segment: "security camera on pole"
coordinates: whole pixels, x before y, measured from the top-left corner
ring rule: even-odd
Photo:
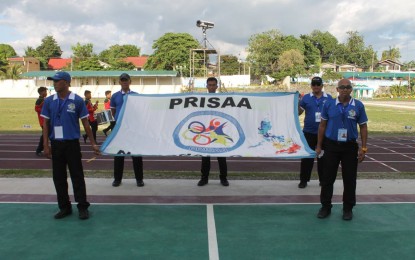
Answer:
[[[208,76],[214,76],[218,79],[219,87],[219,92],[223,92],[222,88],[222,84],[220,82],[220,56],[218,52],[207,39],[206,30],[214,28],[215,24],[212,22],[200,20],[197,20],[196,25],[197,27],[202,28],[203,35],[203,39],[200,44],[202,48],[194,49],[190,49],[190,82],[195,76],[204,77],[205,80]],[[210,66],[210,72],[209,69],[208,59],[209,61],[208,55],[217,55],[216,61],[218,66]],[[189,84],[189,91],[193,91],[193,85]],[[202,67],[196,65],[198,64],[203,64]],[[196,72],[199,71],[199,73]]]
[[[201,27],[202,28],[203,36],[203,46],[206,50],[207,46],[207,42],[208,42],[206,34],[206,30],[209,29],[214,28],[214,24],[215,23],[206,21],[198,20],[197,19],[196,25],[197,27]]]

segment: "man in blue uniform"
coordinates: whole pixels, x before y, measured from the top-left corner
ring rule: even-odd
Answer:
[[[87,200],[86,189],[82,164],[81,159],[81,150],[79,141],[80,135],[80,129],[79,120],[80,118],[86,133],[90,139],[91,144],[95,154],[100,154],[99,150],[92,135],[92,132],[88,122],[88,112],[82,98],[69,90],[71,79],[70,75],[66,72],[61,71],[56,73],[53,77],[48,77],[47,80],[53,80],[54,88],[57,93],[45,99],[41,114],[44,119],[43,132],[44,153],[46,157],[52,159],[53,179],[57,195],[58,204],[60,211],[54,215],[55,219],[60,219],[72,214],[72,207],[68,193],[67,172],[68,167],[74,192],[75,201],[78,202],[79,219],[88,219],[89,215],[88,208],[90,204]],[[49,138],[51,141],[51,147],[49,147]]]
[[[113,94],[110,101],[110,106],[112,114],[115,119],[115,123],[118,120],[124,100],[124,96],[130,94],[137,93],[130,90],[131,78],[127,73],[122,73],[119,78],[119,82],[121,86],[121,90]],[[124,167],[124,156],[115,156],[114,159],[114,180],[112,186],[116,187],[120,186],[122,180]],[[137,186],[140,187],[144,186],[143,177],[143,161],[142,157],[132,156],[133,163],[133,167]]]
[[[208,184],[208,180],[209,176],[211,159],[210,157],[202,157],[201,174],[202,172],[201,178],[198,183],[197,185],[199,186],[203,186],[207,184]],[[217,157],[218,165],[219,163],[220,179],[220,183],[224,186],[229,186],[229,183],[227,179],[227,166],[226,157]],[[218,87],[218,80],[214,77],[209,77],[206,82],[207,86],[208,93],[215,93]]]
[[[351,97],[352,87],[350,80],[343,79],[338,82],[337,90],[339,96],[334,100],[325,103],[322,110],[318,134],[318,142],[315,151],[318,156],[324,148],[324,165],[322,178],[320,199],[322,206],[318,213],[318,218],[325,218],[329,216],[331,212],[332,204],[333,186],[336,179],[338,167],[340,162],[342,169],[342,176],[344,189],[343,196],[343,220],[350,220],[354,217],[352,210],[356,203],[356,183],[358,163],[364,160],[367,149],[367,139],[368,133],[367,124],[368,120],[363,103]],[[361,147],[357,144],[358,134],[357,124],[359,126],[361,141]]]
[[[304,135],[308,144],[311,149],[315,150],[317,142],[317,136],[319,124],[321,120],[321,111],[324,104],[328,99],[331,100],[332,96],[322,91],[323,87],[323,80],[319,77],[313,77],[311,81],[311,86],[312,92],[303,96],[299,103],[299,116],[305,111],[304,125],[303,130]],[[300,175],[300,182],[298,185],[299,188],[305,188],[310,180],[311,175],[314,163],[314,158],[301,158]],[[320,183],[321,181],[321,177],[323,164],[322,163],[322,158],[317,158],[317,170]]]

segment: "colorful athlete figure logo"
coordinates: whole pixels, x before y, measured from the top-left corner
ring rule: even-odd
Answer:
[[[243,130],[238,121],[230,115],[219,111],[198,111],[191,113],[182,120],[175,128],[172,136],[177,147],[181,148],[185,150],[199,154],[214,154],[230,152],[241,146],[245,141],[245,135]]]
[[[202,145],[208,145],[212,143],[218,143],[228,147],[228,141],[233,143],[233,139],[229,135],[225,134],[223,130],[227,123],[227,122],[222,124],[216,117],[210,121],[208,126],[206,127],[202,122],[198,121],[193,121],[189,123],[188,128],[182,135],[184,139],[188,140],[192,140],[195,144]],[[188,137],[190,132],[193,136]]]

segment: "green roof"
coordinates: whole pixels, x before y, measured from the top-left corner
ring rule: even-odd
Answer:
[[[340,74],[342,74],[344,78],[393,78],[409,78],[407,77],[414,78],[415,76],[415,72],[340,72]]]
[[[73,78],[96,77],[119,77],[123,73],[128,73],[132,77],[176,77],[178,73],[177,71],[158,70],[156,71],[138,71],[132,70],[134,71],[67,71]],[[22,77],[27,78],[34,78],[49,77],[54,75],[57,71],[33,71],[27,72],[22,74]]]

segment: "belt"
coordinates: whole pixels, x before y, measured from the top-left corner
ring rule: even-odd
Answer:
[[[355,140],[350,140],[345,142],[330,140],[332,139],[325,138],[324,141],[325,141],[332,144],[341,145],[348,145],[355,144],[358,142]]]
[[[58,143],[72,143],[79,142],[79,139],[72,139],[70,140],[51,140],[51,142]]]

